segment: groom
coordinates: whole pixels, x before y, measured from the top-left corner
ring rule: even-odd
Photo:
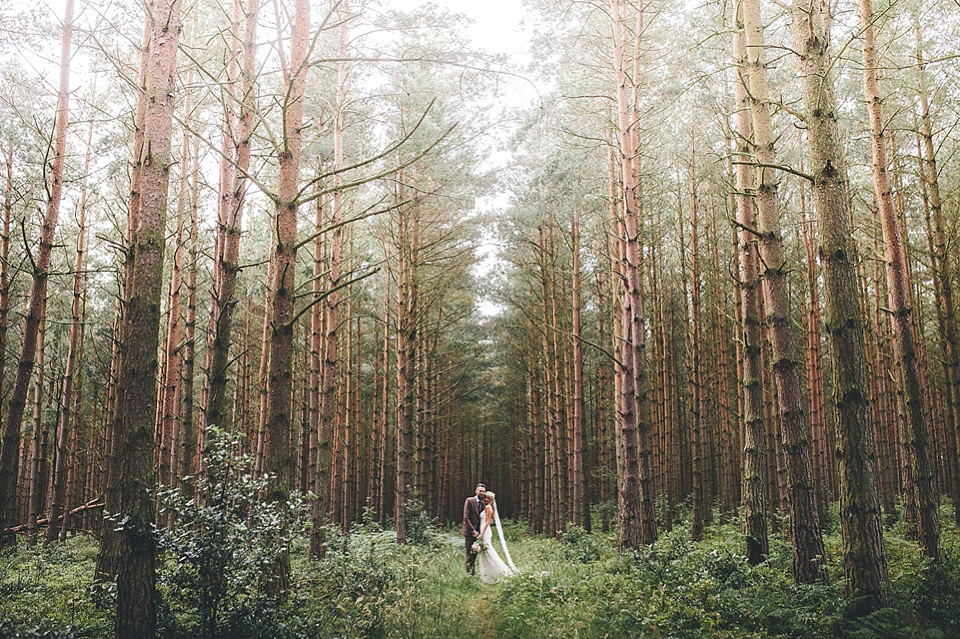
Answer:
[[[475,489],[475,496],[469,497],[465,500],[463,512],[463,534],[465,539],[466,561],[466,569],[469,574],[475,574],[476,553],[474,552],[472,547],[474,543],[480,536],[480,513],[483,507],[482,502],[485,492],[485,485],[479,482]]]

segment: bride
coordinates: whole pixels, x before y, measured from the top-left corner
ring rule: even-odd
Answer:
[[[495,493],[487,491],[484,497],[484,508],[481,514],[481,528],[479,542],[474,545],[479,545],[476,565],[481,579],[485,583],[492,584],[502,577],[516,575],[518,571],[512,560],[502,532],[502,528],[496,506]],[[499,539],[506,558],[506,563],[502,560],[492,544],[492,532],[490,528],[494,521],[496,525]]]

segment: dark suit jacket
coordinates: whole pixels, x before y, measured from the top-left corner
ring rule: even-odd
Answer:
[[[476,496],[472,496],[467,498],[464,504],[463,515],[463,537],[472,536],[473,532],[479,532],[480,526],[480,510]]]

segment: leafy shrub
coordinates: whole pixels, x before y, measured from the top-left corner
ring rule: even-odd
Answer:
[[[581,527],[573,525],[569,525],[560,540],[563,555],[569,560],[581,563],[590,563],[600,559],[601,553],[598,545],[593,535]]]
[[[361,637],[385,637],[385,623],[391,607],[400,596],[395,539],[393,532],[364,532],[357,534],[345,534],[332,528],[327,533],[328,543],[324,559],[309,568],[298,595],[303,616],[310,619],[309,629],[316,633],[309,636]]]
[[[405,506],[406,524],[406,542],[413,545],[435,545],[437,541],[437,530],[423,502],[415,490],[412,490]]]
[[[158,576],[158,583],[170,610],[166,613],[161,606],[161,620],[170,625],[162,629],[166,636],[237,637],[282,636],[285,624],[281,623],[280,602],[268,594],[267,577],[277,562],[287,561],[292,541],[302,532],[303,510],[301,501],[295,496],[285,503],[262,501],[258,498],[268,486],[271,478],[257,478],[253,471],[253,459],[240,451],[241,436],[211,426],[204,456],[206,473],[183,487],[159,492],[160,516],[172,516],[172,525],[160,531],[159,544],[166,557]]]

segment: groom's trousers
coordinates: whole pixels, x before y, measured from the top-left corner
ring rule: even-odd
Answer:
[[[472,534],[465,537],[466,567],[466,571],[471,575],[475,574],[475,564],[477,555],[473,550],[473,545],[476,541]]]

